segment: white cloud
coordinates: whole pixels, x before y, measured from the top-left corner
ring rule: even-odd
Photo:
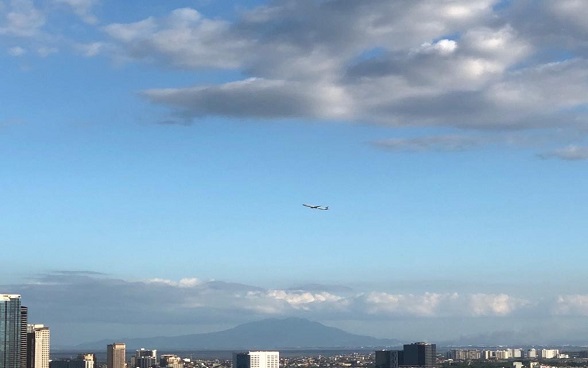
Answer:
[[[36,51],[38,55],[42,57],[46,57],[59,51],[56,47],[52,47],[42,46],[43,47],[39,47]]]
[[[438,41],[433,44],[429,43],[425,43],[421,45],[421,49],[425,52],[434,51],[432,52],[437,52],[442,55],[447,55],[451,54],[456,51],[458,45],[456,41],[447,39],[442,40]]]
[[[93,57],[98,55],[102,53],[108,46],[108,45],[102,42],[91,42],[93,43],[83,44],[79,44],[75,45],[75,49],[77,50],[83,55],[87,57]]]
[[[283,300],[293,307],[308,310],[311,304],[317,304],[332,303],[335,305],[346,298],[325,292],[318,293],[306,292],[296,292],[281,290],[270,290],[267,294],[269,297],[278,300]]]
[[[575,295],[566,295],[558,296],[555,303],[553,308],[553,312],[557,315],[569,315],[584,316],[588,316],[588,295],[577,294]]]
[[[366,305],[370,314],[385,314],[408,315],[427,317],[437,315],[440,304],[444,301],[455,298],[455,295],[451,294],[426,293],[422,295],[399,295],[377,292],[373,292],[366,295],[365,299]]]
[[[15,46],[8,49],[8,51],[7,51],[9,55],[16,57],[24,55],[26,52],[27,51],[23,48],[19,46]]]
[[[204,283],[196,278],[184,278],[178,281],[176,281],[165,279],[155,278],[153,279],[147,280],[147,283],[160,284],[176,287],[182,288],[186,288],[198,286],[203,284]]]
[[[511,314],[516,310],[529,304],[528,301],[510,296],[506,294],[483,294],[479,293],[468,296],[469,302],[469,309],[471,314],[475,316],[502,316]]]
[[[240,40],[235,34],[230,31],[230,24],[224,21],[203,18],[196,10],[187,8],[174,10],[168,17],[161,19],[151,17],[134,23],[124,24],[118,23],[105,26],[104,31],[122,46],[118,52],[131,58],[144,59],[180,67],[190,68],[205,67],[232,68],[241,66],[241,56],[247,48],[245,40]]]
[[[184,124],[205,116],[239,117],[243,122],[252,119],[312,119],[316,121],[338,121],[406,127],[432,126],[445,129],[476,130],[480,135],[489,130],[507,135],[512,131],[541,129],[547,132],[565,130],[577,138],[568,147],[542,155],[567,159],[583,159],[581,140],[587,131],[581,128],[588,123],[588,45],[584,14],[588,12],[581,1],[517,1],[494,11],[497,0],[438,0],[390,1],[384,0],[311,2],[278,0],[237,14],[234,20],[209,18],[194,8],[178,8],[166,14],[140,18],[133,22],[106,24],[100,27],[106,39],[68,43],[83,56],[108,55],[127,62],[145,61],[162,67],[201,70],[231,70],[230,75],[243,75],[236,80],[200,85],[150,89],[140,94],[151,103],[167,107],[170,114],[159,119]],[[10,0],[0,10],[0,36],[36,38],[42,34],[50,14],[31,0]],[[481,146],[482,141],[463,131],[452,138],[447,135],[426,138],[379,140],[377,145],[398,150],[463,150]],[[93,13],[99,0],[49,0],[70,9],[91,26],[98,22]],[[35,44],[17,43],[30,53],[45,56],[64,48],[54,37],[41,40]],[[539,28],[535,19],[543,20]]]
[[[92,9],[98,2],[98,0],[52,0],[58,4],[63,4],[69,6],[73,11],[77,15],[85,22],[89,24],[98,24],[98,18],[92,14]]]
[[[37,8],[32,0],[12,0],[6,4],[4,8],[0,9],[0,35],[4,35],[20,37],[31,37],[37,35],[39,32],[40,28],[44,26],[46,22],[45,14]]]
[[[151,102],[168,106],[184,121],[208,115],[218,115],[273,119],[302,117],[315,119],[372,122],[393,125],[434,125],[476,129],[492,127],[503,129],[526,127],[544,123],[547,115],[558,115],[563,107],[553,102],[547,104],[532,95],[545,89],[539,83],[547,77],[539,71],[544,65],[533,65],[525,69],[515,68],[535,51],[533,44],[522,37],[515,25],[501,23],[492,12],[493,1],[433,2],[423,0],[403,3],[373,0],[367,3],[334,2],[321,4],[278,2],[252,10],[233,23],[207,19],[193,9],[179,9],[162,18],[148,18],[135,23],[108,25],[104,30],[128,52],[126,56],[156,61],[171,66],[197,68],[202,67],[233,68],[250,74],[252,78],[216,85],[148,90],[143,93]],[[536,87],[519,95],[531,95],[523,104],[514,103],[505,96],[518,94],[511,89],[521,88],[521,77],[539,72],[544,79],[533,76]],[[383,50],[379,55],[355,61],[356,56],[375,48]],[[566,99],[567,104],[585,103],[583,97],[576,97],[576,103]],[[538,120],[538,108],[542,109],[543,118]],[[456,38],[442,37],[454,33]]]

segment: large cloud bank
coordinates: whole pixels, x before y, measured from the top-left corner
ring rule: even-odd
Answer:
[[[170,114],[161,121],[186,124],[207,116],[238,117],[242,119],[299,119],[376,124],[394,127],[433,127],[452,132],[448,135],[436,133],[410,139],[385,137],[376,146],[394,150],[413,150],[415,139],[420,149],[447,150],[472,149],[487,144],[521,145],[534,148],[539,157],[572,160],[586,160],[586,135],[588,91],[587,29],[584,16],[588,13],[588,4],[575,0],[544,1],[452,0],[422,0],[406,1],[278,0],[249,9],[240,9],[234,17],[207,17],[194,8],[181,8],[123,23],[111,23],[93,14],[100,2],[96,0],[12,0],[2,2],[0,8],[0,37],[10,45],[6,50],[9,55],[21,57],[31,50],[44,56],[67,46],[86,56],[105,55],[121,62],[145,62],[165,68],[192,70],[196,72],[231,72],[232,80],[189,86],[147,89],[140,93],[148,102],[166,107]],[[66,37],[50,21],[56,12],[70,12],[85,27],[91,27],[98,36],[78,40]]]

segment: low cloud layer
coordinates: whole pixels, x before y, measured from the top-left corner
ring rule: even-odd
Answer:
[[[376,291],[354,291],[349,289],[326,287],[322,290],[314,284],[311,290],[297,289],[268,289],[249,285],[211,280],[206,281],[191,277],[179,280],[152,279],[134,281],[114,278],[104,274],[81,272],[57,272],[39,276],[21,285],[3,285],[2,289],[8,292],[21,294],[35,321],[55,326],[56,341],[60,341],[60,326],[96,324],[126,326],[131,330],[150,325],[165,326],[165,334],[172,335],[181,326],[191,326],[197,334],[199,326],[228,326],[265,318],[298,316],[337,326],[356,321],[403,324],[408,320],[416,324],[425,320],[432,326],[448,319],[464,319],[474,326],[481,321],[496,321],[497,326],[509,321],[532,327],[537,319],[549,320],[555,317],[562,319],[588,316],[588,295],[555,295],[538,299],[504,293],[427,292],[419,294],[404,294]],[[477,333],[494,332],[491,324]],[[411,332],[398,329],[393,337]],[[445,340],[460,336],[444,336]]]

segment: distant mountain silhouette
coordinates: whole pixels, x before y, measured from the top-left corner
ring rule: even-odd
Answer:
[[[243,324],[228,330],[217,332],[168,337],[129,338],[105,340],[77,345],[75,349],[105,349],[106,345],[118,341],[126,343],[128,350],[134,350],[142,347],[163,350],[230,350],[320,348],[346,348],[400,346],[400,341],[391,339],[380,339],[372,337],[352,334],[336,328],[326,326],[320,323],[298,318],[288,318],[284,319],[269,319]]]

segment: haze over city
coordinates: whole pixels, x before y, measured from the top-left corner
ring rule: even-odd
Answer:
[[[306,0],[244,1],[212,0],[0,0],[0,242],[2,246],[0,292],[20,294],[30,320],[50,326],[53,346],[112,338],[215,332],[265,318],[301,317],[358,334],[409,341],[437,341],[484,335],[509,336],[530,344],[565,341],[588,334],[587,242],[588,132],[588,2],[575,0],[500,1],[486,0]],[[330,206],[323,212],[302,204]]]

